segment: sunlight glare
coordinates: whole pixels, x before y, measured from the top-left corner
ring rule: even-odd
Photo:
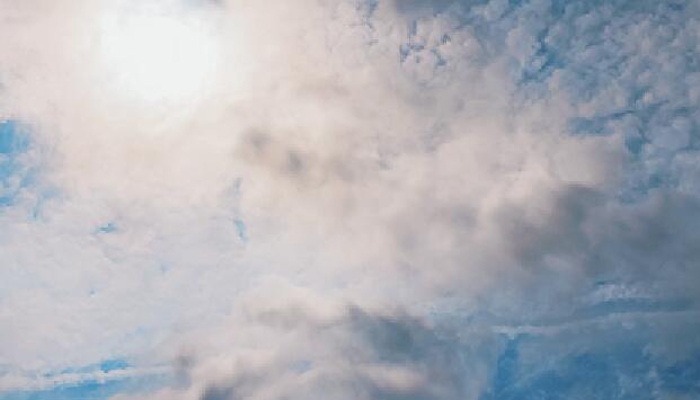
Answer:
[[[217,50],[215,40],[199,22],[171,16],[143,14],[107,20],[103,26],[102,48],[104,61],[113,84],[118,88],[147,101],[162,101],[182,99],[198,95],[216,69],[217,59]]]

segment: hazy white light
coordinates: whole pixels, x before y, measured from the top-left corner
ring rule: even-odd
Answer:
[[[210,35],[200,21],[191,21],[173,16],[153,15],[134,15],[107,19],[103,26],[102,48],[104,61],[112,84],[117,88],[138,96],[148,101],[163,100],[174,100],[198,95],[216,69],[218,51],[214,38]]]

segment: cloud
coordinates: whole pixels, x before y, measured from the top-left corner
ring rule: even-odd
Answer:
[[[189,363],[185,380],[191,383],[188,390],[175,394],[166,390],[160,395],[202,399],[273,398],[285,397],[324,398],[462,398],[465,394],[478,395],[487,369],[482,360],[484,354],[496,356],[490,335],[483,335],[479,342],[475,342],[476,335],[471,335],[469,343],[463,341],[458,332],[447,327],[432,324],[400,312],[394,313],[369,312],[354,306],[336,306],[331,312],[319,310],[315,303],[299,298],[288,306],[269,308],[252,299],[266,292],[260,291],[228,321],[227,326],[209,337],[218,342],[211,350],[227,342],[232,350],[212,357],[202,354],[193,356],[197,361]],[[197,334],[192,340],[201,340],[209,335]],[[467,361],[473,355],[475,363]]]
[[[0,179],[3,183],[0,243],[0,375],[26,378],[75,366],[122,358],[145,370],[171,364],[178,383],[142,397],[171,399],[384,398],[396,399],[529,398],[544,392],[552,398],[603,398],[607,391],[621,398],[667,398],[693,395],[697,360],[698,240],[697,128],[700,91],[697,2],[478,1],[312,1],[259,3],[243,1],[62,2],[0,2],[0,48]],[[216,60],[197,93],[178,96],[176,80],[158,102],[122,88],[104,65],[106,18],[128,18],[173,18],[217,51]]]

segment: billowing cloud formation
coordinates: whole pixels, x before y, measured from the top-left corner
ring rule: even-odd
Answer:
[[[700,192],[697,149],[700,95],[700,3],[696,1],[463,1],[455,0],[309,1],[0,1],[0,45],[0,260],[0,389],[11,398],[76,380],[59,372],[111,360],[129,360],[121,375],[160,375],[164,366],[173,369],[158,389],[130,388],[117,399],[499,399],[550,398],[691,399],[700,393],[699,250]],[[96,372],[84,381],[98,381],[111,371]]]

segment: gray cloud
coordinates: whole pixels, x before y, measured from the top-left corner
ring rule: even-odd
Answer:
[[[226,400],[244,398],[390,398],[394,399],[462,398],[466,395],[478,393],[480,383],[475,374],[484,374],[484,369],[467,360],[477,346],[475,342],[464,344],[456,331],[427,324],[405,314],[375,314],[351,306],[338,316],[322,322],[308,320],[303,313],[280,310],[273,316],[262,316],[263,327],[287,336],[290,341],[270,346],[276,350],[270,359],[263,363],[239,361],[231,364],[232,375],[214,380],[202,388],[199,399]],[[479,357],[488,352],[487,347],[492,344],[486,338],[479,349]]]

